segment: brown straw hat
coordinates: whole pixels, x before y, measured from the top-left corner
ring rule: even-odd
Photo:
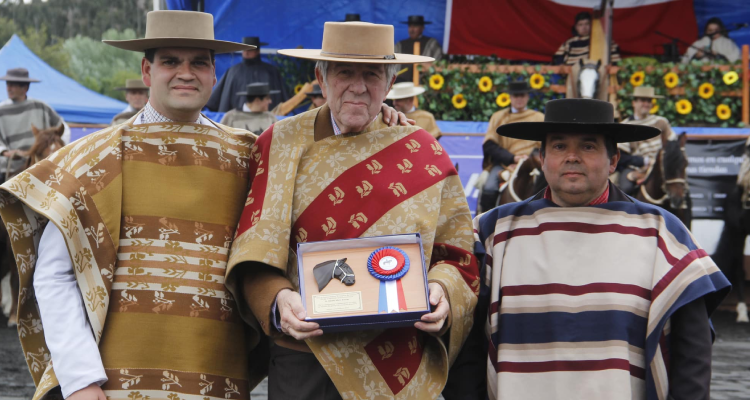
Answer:
[[[124,87],[118,87],[113,90],[149,90],[149,87],[144,84],[142,80],[143,79],[127,79]]]
[[[355,63],[388,64],[415,63],[425,63],[434,61],[433,57],[394,53],[394,29],[392,25],[385,25],[360,22],[326,22],[324,28],[322,49],[289,49],[279,50],[278,53],[292,57],[315,60]]]
[[[40,82],[40,80],[29,77],[29,73],[27,69],[23,68],[15,68],[11,69],[8,69],[5,76],[0,77],[0,80],[11,82],[28,83],[35,83]]]
[[[111,46],[126,50],[143,52],[148,49],[170,47],[177,47],[200,48],[213,50],[216,54],[255,49],[255,46],[226,41],[214,40],[213,16],[208,13],[189,11],[177,11],[167,10],[165,11],[152,11],[147,14],[147,22],[145,38],[129,40],[104,40],[103,42]]]
[[[655,95],[655,88],[648,86],[636,86],[634,90],[630,97],[635,98],[639,98],[660,99],[665,96]]]

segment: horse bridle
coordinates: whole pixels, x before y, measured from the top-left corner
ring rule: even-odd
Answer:
[[[342,284],[344,280],[345,279],[350,276],[355,278],[355,274],[348,274],[339,264],[342,259],[337,259],[332,270],[332,274],[331,279],[335,279],[335,273],[337,268],[341,271],[342,275],[341,279],[340,280]]]
[[[669,198],[667,187],[670,184],[674,184],[676,183],[683,184],[685,188],[689,190],[689,185],[686,178],[676,178],[667,180],[665,177],[665,170],[663,160],[664,160],[663,149],[660,152],[660,157],[662,161],[661,176],[662,174],[662,183],[661,188],[664,193],[663,197],[659,199],[655,199],[647,193],[645,182],[641,185],[640,190],[645,199],[651,204],[660,205],[664,204]],[[649,169],[647,177],[651,174],[654,164],[652,164]],[[685,202],[681,208],[687,208],[687,202]],[[679,149],[684,152],[685,148],[683,147]]]

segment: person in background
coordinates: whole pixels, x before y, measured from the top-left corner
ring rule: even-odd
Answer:
[[[326,98],[325,98],[320,86],[318,83],[314,83],[312,91],[306,94],[310,100],[312,104],[310,106],[310,110],[320,107],[326,103]]]
[[[124,87],[119,87],[114,90],[122,90],[126,91],[125,98],[128,104],[128,107],[112,119],[111,125],[115,125],[126,121],[136,115],[146,104],[149,98],[149,88],[143,83],[142,79],[127,79]]]
[[[395,109],[406,114],[407,117],[416,121],[416,125],[424,129],[428,132],[436,139],[441,138],[441,133],[437,125],[433,114],[425,110],[418,109],[415,105],[415,97],[425,92],[426,89],[422,87],[417,87],[411,82],[396,83],[388,94],[387,99],[393,100],[393,104]]]
[[[572,28],[572,37],[564,42],[553,56],[553,64],[573,65],[579,62],[579,60],[586,60],[589,58],[592,17],[589,12],[581,12],[576,15],[574,24]],[[618,45],[613,41],[610,48],[610,57],[612,64],[621,61]]]
[[[720,59],[724,59],[733,63],[739,60],[741,54],[739,48],[735,42],[727,36],[727,31],[721,19],[714,17],[707,21],[704,31],[704,36],[693,43],[687,50],[682,59],[682,63],[688,63],[692,61],[710,61]]]
[[[241,110],[244,103],[241,97],[236,96],[237,92],[244,90],[249,83],[267,83],[271,90],[279,91],[271,96],[270,109],[274,109],[277,105],[291,98],[280,72],[277,67],[262,61],[260,49],[268,44],[260,41],[259,37],[243,37],[243,44],[255,46],[255,49],[242,51],[242,61],[228,69],[216,86],[206,106],[211,111],[227,112],[233,109]]]
[[[225,114],[220,123],[236,128],[244,129],[259,135],[270,126],[277,121],[276,116],[271,112],[269,112],[269,106],[272,101],[270,95],[279,92],[269,89],[269,84],[263,83],[254,83],[247,85],[245,91],[236,93],[246,99],[241,110],[232,110]]]
[[[432,23],[429,21],[425,21],[424,16],[420,15],[409,15],[407,21],[401,23],[408,25],[408,30],[409,38],[395,43],[395,52],[409,54],[414,54],[414,46],[415,42],[420,42],[420,54],[428,57],[432,57],[436,62],[441,60],[443,56],[442,48],[439,43],[435,38],[424,36],[423,33],[426,25]],[[397,82],[408,81],[413,81],[413,64],[403,64],[399,67],[407,70],[397,76]]]

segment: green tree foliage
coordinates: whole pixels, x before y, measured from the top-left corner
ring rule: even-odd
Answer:
[[[133,79],[140,78],[140,67],[143,54],[119,49],[107,45],[98,40],[79,35],[74,38],[66,40],[63,46],[65,51],[70,55],[70,76],[88,88],[111,97],[124,100],[124,92],[115,90],[115,88],[123,86],[126,79]],[[112,29],[105,32],[103,36],[103,40],[125,40],[137,38],[136,32],[130,28],[120,32]]]

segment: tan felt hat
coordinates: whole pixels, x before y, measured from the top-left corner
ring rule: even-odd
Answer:
[[[393,100],[408,98],[420,95],[426,91],[426,89],[420,86],[419,87],[415,86],[413,82],[403,82],[394,84],[391,90],[385,98]]]
[[[637,98],[641,98],[660,99],[665,96],[655,95],[655,91],[654,87],[646,86],[636,86],[634,90],[630,97]]]
[[[122,49],[141,52],[154,48],[179,47],[200,48],[213,50],[216,54],[255,49],[255,46],[226,41],[214,40],[213,16],[208,13],[189,11],[177,11],[167,10],[165,11],[152,11],[147,14],[147,21],[145,38],[129,40],[103,40],[105,44]]]
[[[145,85],[142,81],[142,79],[127,79],[124,87],[120,87],[113,89],[116,90],[149,90],[149,87]]]
[[[394,53],[394,29],[392,25],[385,25],[362,22],[326,22],[324,27],[322,49],[290,49],[278,50],[279,54],[306,59],[338,62],[384,64],[419,63],[433,62],[435,58],[429,57]]]

